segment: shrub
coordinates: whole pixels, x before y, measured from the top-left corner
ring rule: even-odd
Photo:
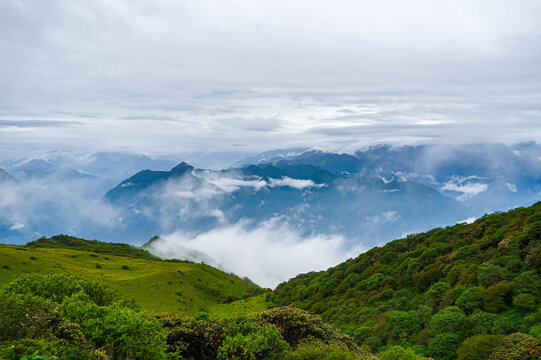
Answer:
[[[465,323],[466,333],[469,335],[488,334],[492,334],[494,325],[498,315],[481,311],[478,311],[473,314],[467,317]]]
[[[0,341],[16,341],[16,346],[9,347],[7,354],[1,354],[0,358],[17,359],[26,354],[31,354],[36,351],[58,355],[63,359],[99,359],[103,358],[122,359],[130,358],[145,359],[165,359],[165,333],[156,320],[150,319],[136,308],[132,302],[122,299],[117,293],[100,282],[82,279],[63,274],[51,275],[23,275],[2,287],[0,294]],[[91,348],[98,347],[104,349],[102,352]]]
[[[523,293],[514,297],[513,302],[514,305],[522,309],[527,311],[530,310],[534,310],[536,307],[536,299],[533,295],[525,293]]]
[[[476,335],[466,339],[460,346],[457,350],[457,360],[484,360],[488,359],[494,348],[501,344],[502,341],[505,336],[503,335]]]
[[[125,306],[118,302],[108,306],[100,306],[90,301],[86,294],[80,293],[68,299],[62,304],[62,313],[69,319],[80,325],[82,333],[98,347],[109,347],[114,359],[165,359],[166,342],[164,332],[157,320],[147,318],[146,314]]]
[[[525,334],[519,333],[515,333],[506,337],[499,346],[495,348],[488,360],[538,360],[541,356],[541,340]]]
[[[399,339],[404,340],[411,335],[419,332],[421,328],[418,317],[416,311],[391,311],[387,313],[387,329],[397,336]]]
[[[451,306],[443,309],[432,317],[429,323],[429,331],[430,335],[435,336],[442,333],[462,333],[463,329],[463,324],[465,319],[465,315],[462,310],[455,306]]]
[[[306,342],[298,345],[295,349],[275,358],[282,360],[357,360],[368,359],[369,357],[365,355],[364,356],[357,352],[348,349],[348,348],[334,344],[327,344],[320,342]]]
[[[277,354],[281,353],[288,348],[288,345],[283,339],[278,329],[273,324],[261,324],[252,319],[246,318],[240,318],[231,321],[227,324],[226,337],[218,349],[218,358],[222,359],[241,360],[247,360],[266,359]]]
[[[470,314],[473,310],[481,308],[483,301],[482,297],[483,293],[483,289],[479,287],[475,287],[473,288],[469,288],[464,291],[456,300],[455,304],[466,312]]]
[[[408,348],[406,349],[400,346],[392,346],[377,354],[381,360],[423,360],[427,359],[427,358],[417,354],[411,349]]]
[[[484,307],[485,311],[492,312],[496,313],[506,309],[512,290],[510,284],[506,281],[502,281],[489,287],[484,291],[483,295],[483,299]]]
[[[437,335],[433,338],[429,340],[427,345],[428,353],[435,358],[439,360],[454,360],[456,351],[460,344],[462,339],[462,337],[456,334],[450,333],[442,333]]]

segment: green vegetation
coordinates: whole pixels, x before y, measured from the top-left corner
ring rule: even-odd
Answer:
[[[203,314],[195,317],[167,314],[149,314],[100,281],[84,279],[65,274],[42,275],[34,274],[21,276],[0,288],[0,358],[8,360],[31,359],[88,359],[92,360],[121,359],[159,360],[164,359],[236,359],[240,360],[287,359],[359,359],[375,359],[372,355],[360,350],[348,337],[316,317],[296,308],[282,308],[230,318],[211,320]]]
[[[434,229],[425,233],[412,235],[371,250],[326,271],[304,274],[278,286],[274,292],[266,295],[267,300],[278,306],[292,305],[321,315],[324,320],[338,326],[361,346],[367,347],[384,359],[421,359],[425,356],[437,359],[538,359],[541,355],[539,344],[541,316],[540,300],[541,292],[541,202],[530,207],[516,209],[509,212],[486,215],[473,223]]]
[[[112,254],[118,256],[124,256],[135,257],[153,260],[159,260],[159,258],[153,255],[144,249],[130,245],[121,243],[110,243],[100,242],[96,240],[92,240],[92,241],[61,234],[48,238],[43,237],[35,241],[28,243],[24,246],[34,248],[53,248],[70,249],[91,252],[98,254]]]
[[[194,314],[200,311],[211,312],[220,311],[220,307],[231,308],[230,303],[261,294],[263,290],[251,283],[207,265],[181,261],[160,261],[146,258],[142,256],[132,256],[125,252],[120,256],[108,251],[106,256],[92,252],[72,249],[26,246],[0,245],[0,285],[15,279],[20,274],[33,274],[68,273],[90,279],[98,279],[119,289],[122,295],[132,299],[143,309],[149,311]],[[243,310],[239,305],[237,313],[244,312],[262,311],[268,307],[261,298],[258,302],[250,301],[250,307]],[[108,246],[97,243],[96,247],[103,248]],[[36,260],[29,260],[31,256]]]
[[[358,360],[362,359],[403,360],[470,360],[541,359],[541,202],[530,207],[485,216],[471,224],[460,224],[410,236],[371,250],[325,271],[300,275],[270,292],[207,265],[175,260],[158,260],[143,249],[123,244],[108,244],[61,235],[47,239],[40,239],[25,246],[0,245],[0,349],[0,359],[214,359]]]

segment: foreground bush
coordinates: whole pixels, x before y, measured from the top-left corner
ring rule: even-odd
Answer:
[[[25,355],[33,354],[37,351],[44,356],[55,356],[61,359],[164,359],[166,346],[164,331],[156,320],[150,319],[131,302],[120,297],[116,291],[97,281],[91,281],[64,274],[57,275],[24,275],[0,288],[0,359],[19,359]]]
[[[349,337],[341,333],[335,328],[325,323],[319,318],[299,309],[287,307],[268,310],[263,312],[235,318],[210,321],[206,319],[198,320],[192,317],[164,314],[156,315],[165,331],[167,337],[168,353],[172,359],[200,359],[204,360],[219,359],[330,359],[370,359],[374,357],[359,350]]]

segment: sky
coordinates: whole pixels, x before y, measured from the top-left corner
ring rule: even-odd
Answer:
[[[376,143],[421,143],[500,142],[509,143],[541,139],[541,2],[536,0],[476,0],[280,1],[257,1],[96,0],[80,1],[4,0],[0,2],[0,153],[2,158],[32,156],[52,151],[121,151],[154,155],[190,153],[255,153],[271,149],[303,146],[345,151]]]

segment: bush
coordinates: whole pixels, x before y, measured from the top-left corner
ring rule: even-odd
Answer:
[[[498,316],[496,314],[488,313],[482,311],[478,311],[473,314],[467,317],[465,322],[465,326],[467,335],[492,334],[495,322]]]
[[[541,356],[541,340],[525,334],[519,333],[515,333],[506,337],[499,346],[495,348],[488,360],[538,360]]]
[[[286,352],[287,353],[275,358],[282,360],[357,360],[368,359],[368,356],[364,356],[357,352],[350,350],[345,347],[333,344],[327,344],[320,342],[308,342],[306,343],[299,344],[295,350]]]
[[[481,308],[483,304],[482,296],[483,294],[483,289],[479,287],[475,287],[473,288],[469,288],[464,291],[456,300],[455,304],[466,312],[470,314],[473,310]]]
[[[63,359],[99,359],[103,358],[122,359],[132,358],[143,359],[165,359],[165,333],[156,320],[150,319],[136,308],[132,302],[122,299],[117,293],[100,282],[87,280],[63,274],[51,275],[23,275],[2,287],[0,291],[0,341],[14,342],[14,346],[8,347],[1,358],[17,359],[26,354],[31,354],[36,352],[58,355]]]
[[[412,350],[408,348],[406,349],[400,346],[392,346],[377,354],[381,360],[423,360],[427,359],[427,358],[417,354]]]
[[[450,333],[442,333],[437,335],[433,338],[429,340],[427,345],[428,353],[435,358],[439,360],[454,360],[456,351],[458,348],[462,340],[462,337],[456,334]]]
[[[109,347],[114,359],[165,359],[166,342],[164,332],[157,320],[148,318],[145,314],[117,302],[108,306],[100,306],[90,301],[86,294],[80,293],[68,299],[62,304],[62,312],[69,319],[80,325],[82,333],[98,347]]]
[[[387,313],[387,329],[399,339],[406,340],[408,336],[419,332],[421,328],[418,317],[416,311],[391,311]]]
[[[89,296],[89,300],[99,305],[106,305],[110,304],[114,301],[121,300],[117,290],[106,285],[99,281],[78,278],[67,274],[54,274],[48,275],[32,274],[30,275],[23,275],[3,286],[1,292],[5,293],[33,295],[59,303],[65,299],[77,293],[82,292]]]
[[[455,306],[451,306],[443,309],[432,317],[429,323],[429,331],[430,335],[435,336],[442,333],[452,333],[461,334],[463,331],[463,324],[465,319],[465,315],[462,310]]]
[[[525,293],[523,293],[514,297],[513,302],[514,305],[526,311],[533,310],[536,308],[536,299],[533,295]]]
[[[494,348],[501,344],[502,341],[505,336],[503,335],[476,335],[466,339],[457,350],[457,360],[484,360],[488,359]]]
[[[507,307],[507,303],[509,302],[512,291],[511,285],[506,281],[502,281],[494,285],[490,286],[484,291],[483,295],[483,299],[484,307],[485,311],[490,312],[496,313],[505,310]]]
[[[226,337],[218,349],[218,358],[222,359],[241,360],[246,360],[267,359],[270,357],[281,353],[289,347],[282,337],[278,329],[273,324],[259,324],[256,320],[245,318],[240,318],[229,322],[227,325]]]

